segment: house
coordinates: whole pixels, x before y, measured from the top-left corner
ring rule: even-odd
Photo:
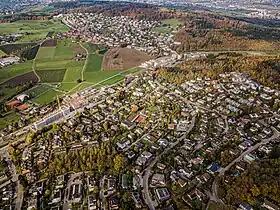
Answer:
[[[253,210],[252,206],[245,201],[244,201],[240,203],[238,210]]]
[[[187,185],[187,181],[181,178],[178,179],[178,184],[182,187],[186,186]]]
[[[189,200],[193,200],[197,198],[200,200],[202,200],[205,196],[206,198],[206,195],[198,189],[196,188],[194,189],[187,194],[187,196],[191,199]]]
[[[118,204],[119,206],[119,202],[116,196],[112,196],[114,197],[110,197],[109,200],[109,205],[110,209],[118,209],[119,208]]]
[[[156,190],[155,188],[155,193],[158,200],[158,201],[163,202],[170,199],[170,197],[171,197],[169,192],[167,188],[157,188]]]
[[[135,127],[135,123],[131,122],[126,120],[127,121],[123,121],[121,124],[121,126],[125,127],[126,129],[131,130]]]
[[[128,189],[129,187],[128,179],[128,175],[127,174],[123,174],[121,180],[121,185],[123,189]]]
[[[255,159],[255,157],[251,154],[246,154],[244,157],[244,161],[248,162],[249,163],[253,162]]]
[[[154,174],[152,178],[152,185],[157,186],[163,186],[167,183],[165,183],[165,178],[164,174]]]
[[[269,210],[280,210],[279,206],[278,206],[270,201],[266,199],[265,199],[262,205],[262,207],[263,207]]]
[[[132,198],[135,204],[135,207],[138,208],[142,208],[143,204],[142,199],[141,201],[140,194],[137,192],[133,192],[132,194]]]
[[[197,157],[195,158],[190,160],[190,164],[191,163],[195,165],[202,164],[203,162],[203,158],[201,157]]]
[[[97,209],[97,201],[95,197],[96,196],[90,195],[88,197],[88,208],[89,210],[93,210]]]
[[[161,163],[157,163],[157,168],[161,170],[164,170],[166,167],[167,166]]]
[[[120,150],[122,150],[126,148],[126,147],[130,145],[130,140],[123,139],[122,142],[117,142],[117,145]]]
[[[52,199],[52,203],[59,203],[61,200],[62,195],[61,190],[62,189],[57,189],[53,191]]]
[[[213,174],[218,171],[218,170],[220,167],[219,163],[215,162],[217,163],[213,163],[212,165],[208,166],[207,171],[212,174]]]
[[[72,196],[72,200],[74,203],[78,203],[81,202],[82,198],[82,184],[73,184],[72,186],[71,184],[70,191],[70,192]]]

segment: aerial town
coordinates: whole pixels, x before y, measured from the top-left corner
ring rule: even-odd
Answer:
[[[77,36],[83,40],[87,40],[99,44],[103,44],[110,47],[124,46],[148,53],[149,54],[158,57],[171,55],[178,56],[178,55],[175,51],[171,49],[171,45],[178,45],[181,43],[176,43],[172,38],[173,34],[159,34],[152,31],[152,29],[160,25],[160,23],[156,21],[151,21],[132,19],[125,16],[114,16],[112,17],[101,14],[96,14],[81,13],[77,14],[68,14],[63,16],[65,24],[71,28],[76,29],[71,33],[71,37]]]
[[[176,206],[185,205],[191,207],[196,204],[205,205],[212,200],[217,200],[215,178],[222,176],[230,182],[234,182],[234,178],[245,172],[251,162],[264,158],[269,154],[275,144],[279,143],[280,115],[272,108],[279,98],[280,92],[260,85],[254,81],[246,74],[237,72],[221,74],[219,79],[198,78],[177,86],[167,83],[151,71],[142,74],[129,77],[121,83],[99,89],[87,88],[69,97],[58,110],[34,123],[28,133],[22,131],[13,143],[9,145],[9,154],[3,154],[2,167],[6,168],[2,175],[1,196],[1,206],[8,204],[16,197],[15,204],[28,209],[46,208],[51,209],[85,208],[92,209],[119,209],[123,201],[136,209],[148,208],[173,209],[174,202]],[[12,180],[21,179],[28,189],[23,195],[22,189],[16,186]],[[216,153],[228,153],[227,159],[215,155]],[[11,176],[16,169],[21,171],[20,177]],[[273,204],[266,199],[263,205]],[[246,111],[248,118],[240,117]],[[70,162],[77,157],[79,162]],[[244,205],[249,203],[240,203],[240,209]],[[9,141],[4,136],[3,141]]]
[[[29,3],[35,6],[26,12],[35,16],[27,16],[21,19],[16,15],[10,19],[6,16],[28,6],[28,1],[14,0],[15,4],[10,5],[6,1],[2,6],[6,22],[0,25],[0,40],[3,51],[0,55],[0,100],[0,121],[4,126],[0,127],[0,209],[101,210],[129,210],[133,209],[156,210],[254,210],[280,210],[279,170],[280,160],[280,98],[279,73],[280,65],[278,32],[276,21],[280,13],[254,7],[241,18],[260,18],[249,23],[240,19],[215,14],[207,10],[205,18],[198,12],[178,12],[174,9],[157,8],[159,22],[122,15],[114,16],[115,3],[106,5],[114,15],[82,12],[90,1],[82,1],[81,8],[75,7],[80,1],[66,0],[59,2],[52,0],[33,0]],[[149,4],[180,6],[187,5],[211,8],[225,8],[239,10],[251,8],[250,4],[239,1],[173,1],[151,0]],[[130,7],[132,3],[121,3],[118,9],[124,13],[147,12],[142,4]],[[233,41],[246,45],[248,50],[230,47]],[[35,100],[42,96],[50,99],[42,102]],[[148,4],[148,14],[156,8]],[[266,0],[264,4],[268,7],[274,0]],[[38,14],[49,10],[48,16]],[[124,67],[129,60],[132,64],[128,67]],[[52,3],[45,8],[45,2]],[[262,21],[269,18],[272,22]],[[267,37],[260,39],[267,32]],[[107,69],[103,66],[114,66]],[[136,0],[141,3],[148,1]],[[191,42],[196,46],[192,49]]]

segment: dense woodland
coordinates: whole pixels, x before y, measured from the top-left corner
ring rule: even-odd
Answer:
[[[181,64],[177,67],[173,68],[164,68],[159,71],[159,76],[161,76],[170,82],[174,83],[181,84],[186,81],[200,77],[209,77],[213,79],[216,79],[220,73],[236,71],[237,72],[244,72],[249,74],[254,79],[264,85],[269,86],[280,90],[280,58],[272,56],[271,57],[259,56],[245,56],[238,54],[233,53],[229,54],[222,53],[216,56],[211,54],[206,58],[196,59],[192,60],[188,60]]]
[[[246,200],[251,204],[255,206],[259,206],[261,204],[258,202],[266,198],[280,203],[280,185],[279,181],[280,173],[280,158],[277,159],[272,159],[260,161],[257,161],[249,165],[248,170],[236,178],[231,184],[227,184],[220,179],[219,189],[219,193],[221,198],[225,198],[226,202],[233,205],[238,204],[242,201]]]

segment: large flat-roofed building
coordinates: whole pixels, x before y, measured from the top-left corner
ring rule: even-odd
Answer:
[[[71,112],[70,107],[62,107],[62,108],[56,111],[45,117],[39,121],[35,122],[34,125],[35,129],[37,130],[42,128],[48,125],[49,125],[59,119],[63,117],[68,115]]]

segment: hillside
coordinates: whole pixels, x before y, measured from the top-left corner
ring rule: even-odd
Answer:
[[[114,48],[109,50],[109,51],[105,53],[102,65],[102,69],[105,71],[118,70],[129,69],[138,66],[142,63],[146,61],[151,59],[152,57],[142,52],[133,49],[123,48]]]
[[[210,55],[206,58],[196,59],[192,60],[188,60],[178,66],[174,68],[164,68],[159,71],[159,75],[161,76],[170,82],[180,84],[186,81],[200,77],[209,77],[215,79],[220,73],[236,71],[241,72],[245,72],[252,76],[256,80],[262,84],[268,86],[275,88],[280,89],[280,68],[279,66],[280,58],[276,56],[267,57],[263,56],[245,56],[240,54],[230,53],[225,54]]]

